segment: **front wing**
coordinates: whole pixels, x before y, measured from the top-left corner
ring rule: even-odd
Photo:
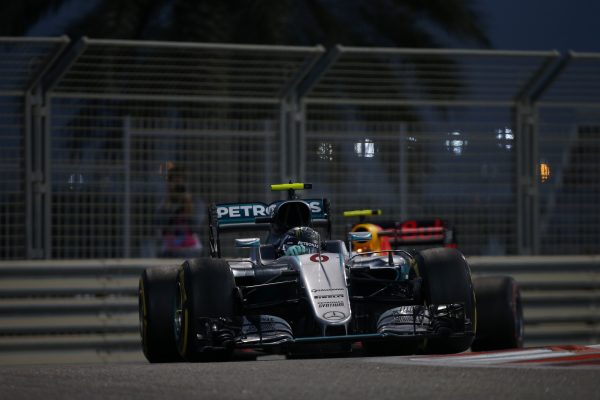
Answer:
[[[210,331],[201,336],[203,340],[197,345],[200,352],[224,347],[217,339],[223,337],[222,332],[228,329],[232,334],[228,335],[231,339],[227,344],[237,349],[275,350],[288,349],[310,344],[345,343],[388,340],[393,341],[413,340],[423,338],[446,338],[474,336],[473,322],[465,316],[463,303],[450,304],[422,306],[421,305],[396,307],[383,313],[379,319],[376,332],[312,336],[304,337],[294,337],[291,326],[283,319],[275,316],[265,315],[243,318],[241,327],[234,327],[231,321],[223,319],[206,319],[207,323],[202,325],[213,327]]]

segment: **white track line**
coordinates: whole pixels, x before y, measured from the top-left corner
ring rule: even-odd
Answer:
[[[531,360],[539,360],[558,357],[574,355],[575,353],[568,351],[553,351],[549,349],[539,349],[529,351],[525,350],[520,352],[493,353],[485,354],[452,356],[444,357],[416,357],[409,360],[413,362],[440,364],[497,364]]]
[[[533,361],[574,356],[591,352],[596,353],[600,348],[600,344],[586,346],[579,346],[575,348],[557,347],[538,348],[484,353],[465,353],[452,355],[436,356],[429,356],[413,357],[409,359],[412,362],[441,365],[472,364],[480,365],[485,364],[489,365],[528,361]]]
[[[446,355],[388,357],[373,359],[369,361],[400,364],[443,365],[447,366],[456,365],[504,365],[512,363],[520,363],[530,361],[540,361],[539,365],[544,365],[544,360],[559,359],[563,357],[568,357],[593,354],[599,354],[600,344],[595,345],[579,346],[551,346],[539,348],[519,349],[501,351],[474,353],[465,353]]]

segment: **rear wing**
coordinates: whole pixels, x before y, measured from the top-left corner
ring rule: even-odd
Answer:
[[[210,252],[212,257],[221,257],[220,244],[220,232],[227,232],[258,231],[270,231],[272,227],[272,219],[274,212],[282,203],[292,201],[301,201],[307,204],[310,209],[311,225],[315,227],[323,227],[327,229],[328,235],[331,235],[331,224],[329,212],[329,201],[326,199],[305,199],[299,200],[286,200],[278,201],[268,204],[261,202],[235,203],[218,203],[212,204],[208,207]]]
[[[446,247],[456,247],[455,237],[455,233],[453,229],[446,226],[445,222],[440,219],[433,219],[431,220],[408,220],[400,222],[392,222],[390,227],[390,223],[383,223],[382,229],[379,233],[380,236],[388,237],[392,248],[402,247],[412,245],[442,245]]]

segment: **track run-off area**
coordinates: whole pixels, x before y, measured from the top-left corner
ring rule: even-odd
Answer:
[[[560,346],[452,355],[371,357],[357,356],[337,358],[289,359],[279,356],[261,356],[256,359],[216,363],[192,363],[150,364],[142,360],[110,363],[51,363],[0,365],[0,397],[4,399],[110,399],[115,398],[126,399],[327,399],[456,399],[600,399],[600,345],[588,346]]]

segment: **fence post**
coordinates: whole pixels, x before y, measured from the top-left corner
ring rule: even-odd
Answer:
[[[37,86],[33,91],[28,91],[25,96],[25,114],[26,118],[25,127],[25,180],[26,202],[26,258],[30,259],[39,258],[50,258],[50,179],[49,167],[50,147],[50,140],[47,119],[45,96],[42,92],[41,87]]]
[[[52,41],[57,44],[54,49],[47,54],[44,61],[32,75],[27,83],[23,94],[24,98],[24,166],[25,216],[25,258],[30,259],[51,257],[51,185],[50,160],[51,156],[50,123],[50,101],[43,84],[43,80],[62,54],[69,42],[68,37],[64,36]],[[43,41],[52,39],[36,39]],[[26,42],[30,39],[24,38]]]
[[[281,182],[285,182],[289,179],[298,180],[297,172],[297,144],[294,120],[294,115],[297,109],[297,105],[293,96],[287,96],[281,100],[280,129],[280,178]]]
[[[516,137],[517,163],[517,238],[518,254],[525,255],[531,255],[538,254],[540,241],[539,234],[539,179],[538,128],[536,108],[527,102],[519,102],[516,108],[517,133]]]
[[[525,255],[536,255],[540,253],[541,242],[540,219],[540,195],[539,191],[540,177],[538,100],[562,72],[571,59],[570,55],[559,59],[560,54],[556,52],[553,56],[548,58],[546,62],[542,64],[516,97],[517,155],[517,242],[518,254]]]

